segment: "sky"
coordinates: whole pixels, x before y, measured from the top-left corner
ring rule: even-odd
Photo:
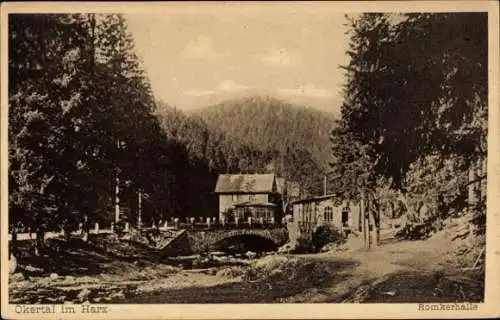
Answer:
[[[343,71],[338,67],[347,63],[346,50],[347,40],[344,14],[330,10],[305,10],[292,6],[267,7],[247,6],[231,6],[215,8],[208,6],[170,8],[156,12],[126,14],[128,27],[134,38],[137,52],[149,77],[155,97],[179,109],[188,111],[205,107],[227,99],[252,95],[268,95],[323,110],[338,113],[342,99],[340,93],[344,80]]]

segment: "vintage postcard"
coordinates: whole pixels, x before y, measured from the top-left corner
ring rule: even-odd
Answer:
[[[1,6],[1,317],[8,319],[118,319],[403,318],[482,318],[499,316],[500,205],[499,6],[497,1],[400,1],[354,2],[326,2],[10,3]]]

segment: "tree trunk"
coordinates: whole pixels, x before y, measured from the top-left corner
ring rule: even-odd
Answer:
[[[72,231],[69,227],[65,227],[67,228],[64,228],[64,236],[67,242],[69,242],[71,238],[71,235]]]
[[[45,247],[45,232],[42,227],[38,227],[36,230],[35,248],[35,255],[38,256],[40,255],[40,251]]]
[[[406,212],[407,222],[409,217],[415,217],[415,213],[414,212],[408,203],[406,195],[406,193],[405,193],[400,190],[398,192],[398,200],[403,204],[406,209]]]
[[[375,245],[377,246],[379,245],[380,237],[380,208],[376,200],[374,195],[372,193],[371,198],[371,200],[370,211],[372,215],[375,226],[376,236],[376,240]]]
[[[9,271],[10,269],[10,273],[14,273],[16,268],[17,268],[16,258],[17,252],[17,229],[15,225],[14,226],[12,230],[12,238],[9,247],[9,259],[11,262]]]
[[[477,189],[477,183],[475,182],[477,178],[477,171],[476,164],[473,160],[470,164],[468,171],[468,212],[474,214],[476,210],[478,202]]]
[[[363,227],[363,203],[364,202],[360,201],[360,207],[358,221],[358,232],[362,232],[363,230],[362,225]]]
[[[394,202],[392,201],[390,201],[389,204],[390,214],[392,219],[395,219],[396,218],[396,214],[394,206]]]
[[[361,195],[360,208],[361,208],[360,212],[362,224],[363,236],[364,240],[364,244],[365,248],[368,247],[367,242],[367,230],[366,211],[365,198],[365,194],[363,190],[361,191]]]
[[[377,222],[378,220],[376,227],[376,233],[377,231],[376,237],[376,241],[377,247],[380,243],[380,211],[379,211],[375,214],[377,214]]]

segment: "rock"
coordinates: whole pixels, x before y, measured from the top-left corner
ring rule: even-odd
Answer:
[[[11,275],[10,278],[11,281],[23,281],[25,278],[23,274],[21,273],[15,273]]]
[[[217,269],[215,268],[210,268],[208,273],[211,275],[216,275],[217,273]]]
[[[85,298],[90,294],[90,290],[86,288],[83,288],[79,293],[77,296],[77,297],[79,300],[83,300]]]
[[[342,247],[339,244],[335,243],[328,243],[319,250],[322,252],[339,251],[341,251]]]
[[[209,255],[214,256],[220,257],[221,256],[226,256],[226,253],[219,251],[213,251],[215,252],[210,252]]]
[[[43,270],[43,269],[31,266],[32,265],[28,265],[24,267],[25,270],[31,272],[42,272]]]
[[[381,295],[394,296],[396,295],[396,291],[389,291],[385,292],[381,292]]]
[[[11,258],[9,260],[9,274],[14,274],[17,268],[17,258],[16,260],[15,256],[11,255]]]
[[[119,290],[121,291],[114,292],[109,295],[110,298],[113,299],[117,299],[124,298],[125,296],[123,292],[123,290]]]
[[[283,270],[281,269],[274,269],[269,273],[269,277],[277,277],[282,275],[283,274]]]
[[[284,256],[275,255],[271,256],[267,256],[263,258],[258,260],[255,264],[255,268],[264,270],[267,272],[276,269],[281,268],[281,266],[289,261],[289,259]]]
[[[249,251],[245,254],[249,259],[253,259],[255,258],[257,254],[255,252]]]
[[[51,273],[49,277],[50,279],[55,280],[53,279],[58,279],[59,277],[60,276],[56,273]]]
[[[72,283],[76,282],[75,281],[74,277],[70,275],[66,276],[64,280],[66,281],[64,282]]]
[[[243,276],[245,273],[245,269],[241,267],[237,266],[233,267],[229,267],[221,269],[215,273],[217,274],[215,275],[222,277],[233,277],[231,278]]]
[[[289,242],[279,248],[278,249],[277,253],[291,253],[295,251],[297,249],[298,245],[299,244],[295,243]]]

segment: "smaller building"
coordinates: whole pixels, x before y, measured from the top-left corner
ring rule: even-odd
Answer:
[[[331,225],[342,231],[348,231],[357,229],[359,218],[359,207],[344,201],[340,204],[336,203],[333,195],[324,195],[297,200],[292,203],[293,217],[293,221],[299,224],[306,223],[312,226],[325,225]]]

